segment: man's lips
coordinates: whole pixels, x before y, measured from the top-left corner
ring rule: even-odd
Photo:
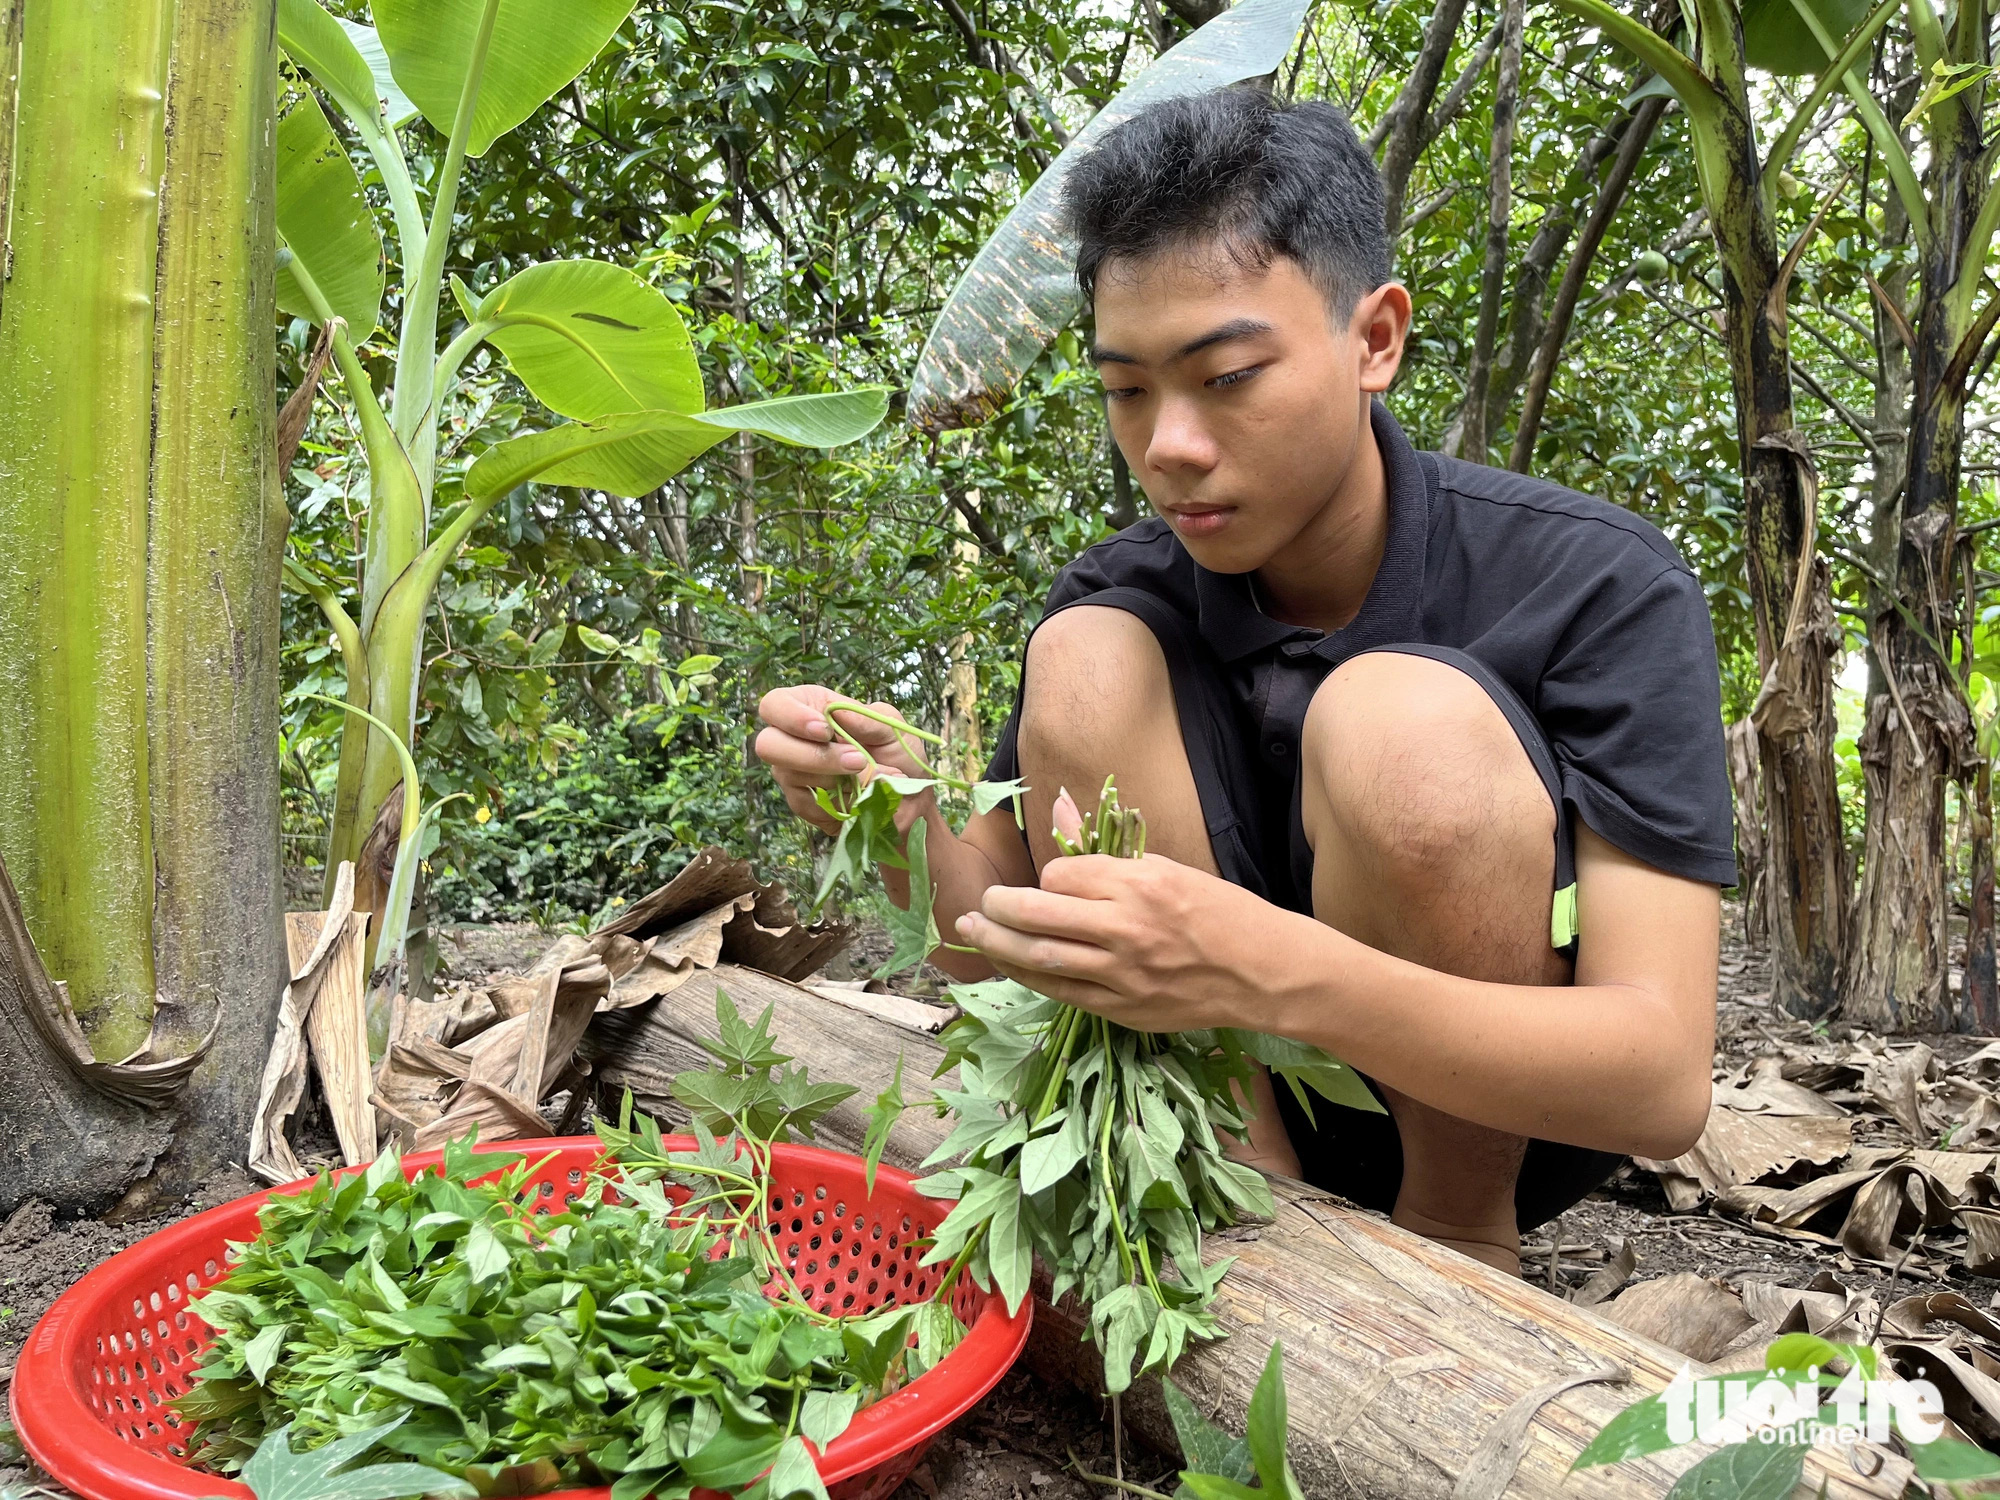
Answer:
[[[1224,528],[1236,514],[1236,508],[1232,506],[1207,508],[1170,508],[1165,511],[1166,517],[1178,533],[1185,537],[1205,537],[1214,535]]]

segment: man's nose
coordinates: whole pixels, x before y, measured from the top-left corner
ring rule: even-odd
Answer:
[[[1150,470],[1164,474],[1189,467],[1204,471],[1214,468],[1216,460],[1215,445],[1193,402],[1170,398],[1161,401],[1146,453],[1146,462]]]

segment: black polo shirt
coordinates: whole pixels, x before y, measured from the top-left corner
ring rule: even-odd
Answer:
[[[1150,518],[1089,549],[1057,575],[1043,616],[1078,602],[1114,603],[1146,618],[1170,656],[1185,738],[1199,735],[1250,808],[1215,808],[1207,786],[1202,800],[1224,874],[1295,910],[1311,910],[1290,857],[1298,748],[1308,704],[1326,673],[1359,651],[1402,643],[1454,648],[1474,658],[1511,689],[1542,729],[1556,760],[1562,802],[1608,842],[1661,871],[1723,886],[1735,884],[1734,835],[1711,622],[1701,584],[1658,529],[1624,509],[1538,479],[1415,450],[1379,401],[1372,423],[1387,475],[1388,531],[1382,563],[1357,616],[1329,634],[1277,621],[1258,610],[1247,575],[1222,575],[1198,566],[1163,519]],[[1018,698],[987,775],[1017,776]],[[1239,858],[1223,857],[1224,838],[1238,840]]]

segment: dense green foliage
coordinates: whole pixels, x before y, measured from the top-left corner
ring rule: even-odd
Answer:
[[[930,439],[892,417],[869,441],[832,454],[733,441],[639,502],[571,488],[525,486],[488,521],[442,584],[420,714],[428,799],[460,790],[431,859],[434,908],[448,916],[576,920],[647,887],[703,841],[726,842],[809,889],[819,853],[747,754],[756,697],[779,682],[825,681],[945,733],[966,772],[1010,708],[1020,643],[1056,567],[1144,509],[1144,499],[1114,470],[1093,378],[1072,331],[1056,341],[998,419],[977,431]],[[704,380],[716,401],[907,378],[930,318],[973,251],[1064,138],[1157,50],[1149,7],[975,8],[976,42],[939,1],[730,7],[647,0],[572,88],[469,168],[449,269],[472,287],[491,287],[534,259],[595,256],[630,265],[690,308]],[[1631,507],[1662,525],[1707,582],[1722,654],[1726,713],[1745,713],[1758,684],[1743,568],[1740,485],[1714,250],[1699,214],[1682,116],[1668,112],[1589,271],[1534,453],[1538,473]],[[1910,260],[1858,127],[1836,113],[1808,132],[1776,198],[1781,245],[1805,232],[1826,192],[1847,179],[1805,246],[1791,293],[1801,424],[1820,468],[1823,542],[1853,650],[1862,644],[1881,372],[1868,279],[1891,283]],[[1396,265],[1417,299],[1417,331],[1390,407],[1420,445],[1446,440],[1460,405],[1478,298],[1493,90],[1490,64],[1415,165]],[[1608,153],[1591,144],[1620,123],[1647,70],[1554,8],[1533,7],[1527,29],[1502,359],[1535,289],[1522,267],[1539,232],[1589,214]],[[1407,77],[1431,7],[1412,0],[1380,9],[1324,0],[1276,86],[1342,103],[1366,132]],[[340,690],[340,662],[309,602],[288,599],[288,849],[295,866],[316,859],[330,800],[334,716],[299,695]],[[288,487],[297,549],[347,556],[362,484],[351,417],[324,391]],[[487,444],[551,420],[504,368],[481,354],[443,423],[440,493]],[[1492,28],[1491,8],[1472,8],[1443,71],[1447,90]],[[1502,462],[1518,402],[1518,368],[1491,436]],[[1775,122],[1810,79],[1759,85]],[[1965,499],[1965,522],[2000,513],[1984,482]],[[1982,420],[1974,416],[1970,474],[1992,472]],[[1860,775],[1850,730],[1842,745],[1857,828]],[[295,324],[282,353],[296,370],[309,341]],[[1552,289],[1567,248],[1540,271]]]
[[[609,1484],[619,1500],[716,1488],[770,1500],[826,1495],[803,1437],[824,1450],[866,1404],[920,1374],[955,1345],[963,1330],[941,1302],[890,1303],[843,1316],[819,1310],[794,1281],[764,1208],[773,1186],[771,1152],[854,1091],[813,1082],[770,1045],[769,1012],[753,1027],[719,994],[715,1067],[678,1076],[676,1095],[695,1111],[696,1150],[679,1149],[644,1115],[601,1127],[606,1156],[564,1204],[544,1203],[554,1186],[536,1175],[545,1164],[519,1154],[478,1152],[469,1138],[450,1143],[442,1163],[407,1175],[393,1149],[360,1173],[322,1174],[299,1193],[274,1196],[260,1213],[259,1232],[195,1305],[217,1333],[178,1412],[194,1423],[197,1459],[222,1472],[326,1471],[362,1453],[411,1456],[492,1493],[530,1493],[580,1484]],[[292,1443],[331,1451],[314,1465],[292,1456]],[[407,1465],[370,1478],[411,1477]]]

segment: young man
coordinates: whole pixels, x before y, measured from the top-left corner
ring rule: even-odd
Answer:
[[[954,834],[924,803],[939,927],[984,955],[937,955],[960,978],[1007,974],[1045,993],[1145,1030],[1252,1027],[1322,1046],[1372,1080],[1388,1115],[1322,1107],[1317,1131],[1262,1078],[1246,1160],[1317,1183],[1495,1265],[1518,1272],[1518,1234],[1582,1198],[1629,1153],[1671,1158],[1697,1140],[1709,1106],[1720,887],[1735,877],[1712,632],[1701,586],[1656,529],[1624,510],[1538,480],[1414,450],[1375,397],[1395,378],[1411,320],[1410,293],[1389,279],[1380,185],[1371,159],[1338,111],[1238,88],[1157,105],[1112,130],[1067,178],[1066,199],[1114,438],[1158,514],[1091,549],[1062,571],[1027,648],[1020,696],[989,774],[1028,781],[1026,840],[1003,807]],[[812,685],[768,694],[758,744],[798,815],[827,826],[810,790],[861,767],[826,727],[837,693]],[[1149,825],[1146,859],[1058,858],[1047,831],[1060,788],[1091,796],[1110,772]],[[887,764],[909,766],[881,725],[842,719]]]

